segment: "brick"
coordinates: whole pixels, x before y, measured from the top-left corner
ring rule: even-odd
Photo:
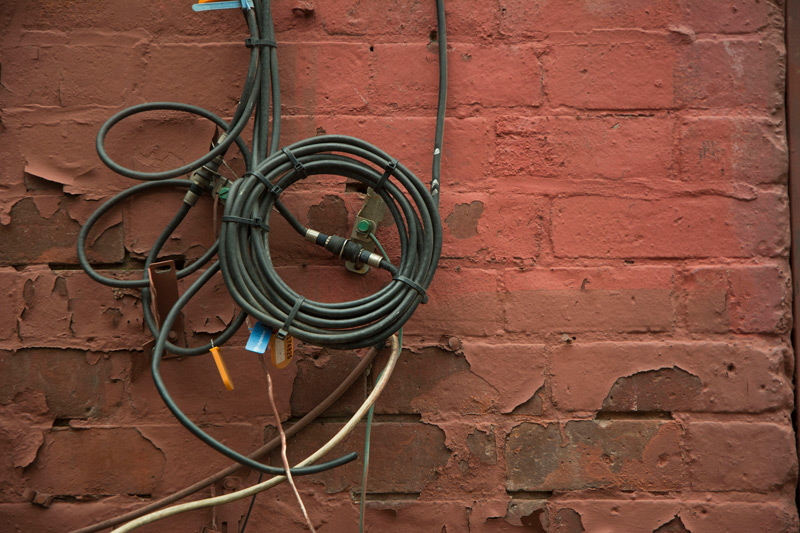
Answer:
[[[0,495],[4,502],[29,501],[25,496],[28,483],[22,471],[36,460],[37,455],[44,442],[44,432],[52,425],[54,417],[50,414],[44,395],[39,391],[25,390],[12,395],[9,399],[0,399],[0,445],[6,452],[0,460],[0,470],[3,476],[3,482],[0,486]]]
[[[545,366],[545,346],[537,344],[492,344],[469,341],[464,344],[463,351],[473,373],[485,380],[497,390],[497,399],[501,412],[506,413],[510,412],[531,399],[544,384]]]
[[[662,29],[675,18],[673,0],[626,0],[611,2],[586,3],[579,0],[568,0],[556,3],[544,2],[530,2],[523,0],[501,0],[500,5],[501,14],[500,30],[503,35],[517,38],[522,37],[542,37],[551,32],[583,32],[604,29],[630,28],[635,29]]]
[[[438,470],[437,479],[426,487],[425,495],[460,493],[472,494],[475,501],[498,498],[498,492],[505,482],[505,469],[502,462],[498,457],[502,450],[504,431],[494,424],[471,415],[480,414],[467,406],[458,412],[457,416],[441,416],[436,421],[436,426],[445,432],[445,444],[451,453],[450,459],[445,466]],[[495,517],[503,517],[507,511],[507,497],[501,493],[502,501],[494,500],[484,509],[472,507],[472,518],[477,522],[483,520],[479,514],[491,514]],[[425,413],[424,420],[433,420],[437,416]]]
[[[698,40],[682,52],[682,56],[675,70],[675,100],[690,108],[710,109],[715,108],[749,107],[770,112],[782,109],[784,93],[784,50],[768,42],[731,39],[720,41]]]
[[[56,418],[98,418],[110,415],[116,410],[123,398],[123,385],[110,358],[124,358],[116,354],[104,357],[100,354],[92,354],[77,350],[36,349],[13,352],[0,352],[0,403],[9,403],[15,395],[29,389],[43,392],[49,409]]]
[[[373,46],[371,63],[373,83],[367,96],[371,106],[386,110],[391,114],[401,110],[434,109],[437,103],[438,61],[435,48],[419,44],[379,44]]]
[[[465,531],[470,528],[469,515],[469,509],[459,502],[440,501],[424,502],[385,501],[368,504],[371,511],[369,524],[377,530],[382,530],[441,531],[443,527],[447,531]]]
[[[184,321],[184,327],[188,335],[195,334],[217,334],[222,332],[232,321],[238,313],[239,309],[233,300],[228,291],[221,274],[217,274],[193,297],[183,309]],[[182,294],[196,278],[192,276],[179,282],[179,289]]]
[[[510,502],[503,500],[490,500],[482,499],[474,502],[470,509],[470,531],[478,533],[504,533],[527,529],[534,531],[544,530],[543,528],[546,523],[545,508],[546,500],[529,500],[517,499]]]
[[[233,111],[241,95],[241,91],[247,72],[249,52],[242,44],[212,43],[164,43],[150,46],[146,69],[135,94],[146,101],[182,101],[203,107],[218,114],[228,115]]]
[[[736,491],[767,492],[795,483],[797,478],[797,462],[795,437],[791,427],[772,423],[715,422],[695,422],[688,425],[686,445],[688,450],[691,482],[692,489],[700,491]]]
[[[169,425],[138,426],[137,431],[157,448],[164,457],[164,467],[157,472],[157,480],[151,492],[154,496],[159,497],[171,494],[187,486],[187,480],[201,480],[229,465],[232,461],[211,448],[188,432],[183,426],[175,423]],[[264,443],[261,427],[248,422],[222,424],[218,427],[204,428],[222,443],[247,456]],[[231,477],[233,481],[241,483],[246,474],[241,472]]]
[[[165,465],[165,458],[156,446],[133,428],[94,428],[78,430],[55,430],[47,434],[44,446],[27,476],[32,487],[38,491],[59,495],[73,495],[146,494],[151,493]],[[135,457],[136,461],[132,462],[130,457]]]
[[[677,59],[677,51],[666,42],[631,42],[611,44],[584,44],[553,46],[543,59],[546,91],[552,104],[587,109],[657,109],[673,107],[673,72]],[[625,94],[625,99],[620,98],[620,94]]]
[[[293,417],[299,417],[309,412],[324,400],[350,373],[357,365],[360,359],[359,355],[351,351],[341,351],[316,348],[304,345],[303,356],[296,361],[297,371],[291,397],[291,408]],[[367,393],[365,379],[361,376],[353,384],[350,389],[325,412],[323,416],[346,416],[356,411],[364,401]],[[295,357],[301,355],[296,348]]]
[[[352,113],[364,111],[372,98],[368,96],[371,92],[370,65],[372,55],[367,44],[327,43],[323,44],[303,43],[298,45],[291,44],[281,45],[279,64],[281,80],[281,105],[288,113]],[[246,68],[241,71],[242,80],[246,72]]]
[[[561,427],[557,424],[541,425],[530,423],[519,424],[510,431],[506,441],[507,491],[540,491],[614,487],[624,490],[635,488],[649,490],[676,490],[684,487],[685,468],[682,463],[680,444],[680,428],[674,422],[652,421],[568,421]]]
[[[686,530],[705,532],[744,531],[788,533],[797,528],[797,514],[793,503],[786,502],[710,501],[689,496],[659,500],[638,497],[612,498],[593,498],[578,499],[568,496],[551,499],[550,515],[567,512],[578,516],[582,525],[581,529],[555,530],[561,533],[576,533],[582,531],[621,531],[662,532],[670,530],[657,529],[678,519]]]
[[[410,531],[442,531],[442,527],[449,531],[468,531],[468,510],[463,503],[444,500],[419,500],[391,495],[368,494],[364,524],[365,530]],[[340,494],[327,495],[318,487],[304,482],[299,478],[295,481],[308,509],[314,528],[322,532],[348,531],[358,529],[359,515],[359,500],[343,499]],[[307,526],[294,494],[286,483],[270,490],[271,498],[257,499],[248,526],[258,531],[273,528],[283,531],[298,531]]]
[[[589,197],[577,197],[554,200],[553,227],[554,252],[557,257],[677,258],[686,257],[750,257],[758,255],[772,256],[785,254],[788,243],[787,226],[787,204],[784,196],[765,193],[750,202],[712,196],[674,198],[653,200]]]
[[[7,50],[8,61],[4,61],[3,83],[8,89],[7,105],[21,106],[26,105],[58,106],[63,107],[92,104],[110,106],[121,105],[129,101],[131,84],[142,77],[144,66],[144,46],[137,37],[116,34],[112,37],[93,37],[91,43],[84,43],[78,38],[65,43],[41,42],[23,45]]]
[[[729,331],[730,323],[728,303],[730,288],[727,272],[723,269],[705,268],[701,267],[693,269],[685,276],[686,310],[687,329],[694,332],[707,332],[720,333]]]
[[[431,33],[436,27],[436,17],[435,6],[408,1],[397,2],[388,5],[372,4],[351,0],[344,2],[329,2],[315,3],[312,17],[301,17],[291,13],[289,9],[273,5],[273,15],[276,19],[276,28],[279,33],[286,32],[287,37],[298,38],[295,34],[306,35],[318,35],[322,29],[325,35],[336,36],[367,36],[371,38],[417,42],[432,38]],[[497,10],[494,5],[475,5],[472,9],[448,9],[446,15],[448,41],[460,42],[491,37],[497,24]]]
[[[170,111],[151,111],[131,116],[115,125],[106,138],[105,145],[108,155],[120,164],[136,171],[149,172],[163,171],[173,169],[196,160],[207,153],[210,142],[215,132],[215,126],[209,121],[190,114]],[[118,204],[121,210],[132,204],[145,203],[152,198],[161,198],[161,204],[154,214],[164,216],[168,213],[173,214],[180,206],[179,202],[188,188],[159,188],[156,192],[142,193],[125,202]],[[238,151],[234,147],[225,155],[228,161],[238,157]],[[230,177],[230,173],[224,165],[219,172]],[[125,179],[125,188],[133,184],[132,180]],[[205,200],[197,204],[209,203],[210,195],[206,195]],[[110,112],[104,119],[110,117]],[[201,210],[196,208],[191,211]]]
[[[789,269],[784,265],[765,265],[739,268],[730,270],[731,294],[731,324],[735,331],[744,332],[785,333],[791,329],[791,290]]]
[[[9,265],[23,265],[31,263],[50,263],[73,264],[77,263],[76,245],[80,226],[75,220],[71,219],[65,208],[61,208],[59,198],[49,197],[55,207],[44,205],[43,197],[23,198],[10,209],[11,224],[0,226],[0,264]],[[117,224],[104,228],[98,227],[98,231],[93,232],[91,246],[87,254],[91,262],[112,263],[122,261],[124,252],[122,245],[122,226]]]
[[[88,347],[99,350],[123,350],[138,349],[150,339],[149,331],[145,332],[144,321],[139,290],[117,289],[98,284],[81,271],[62,271],[55,274],[66,281],[67,311],[70,318],[70,332],[73,339],[69,344],[78,347]],[[133,278],[140,277],[138,272],[100,271],[101,275],[109,277]],[[50,305],[57,303],[51,300]]]
[[[80,502],[68,501],[55,501],[49,509],[25,503],[0,504],[0,519],[9,532],[22,533],[33,531],[44,533],[55,533],[87,527],[113,517],[118,516],[147,504],[147,500],[135,496],[122,495],[107,497],[97,500],[88,499]],[[178,530],[185,528],[194,531],[200,531],[211,522],[213,510],[209,509],[203,509],[190,513],[185,513],[138,529],[144,533],[155,533],[165,530]]]
[[[480,105],[484,107],[539,107],[543,102],[542,67],[535,48],[530,45],[516,45],[500,46],[496,44],[492,46],[464,45],[454,45],[448,61],[448,98],[457,105]],[[502,63],[503,69],[496,69]]]
[[[299,477],[294,480],[308,510],[309,517],[317,531],[347,531],[358,526],[358,502],[354,502],[350,498],[344,499],[339,495],[327,495],[320,486],[305,482]],[[308,527],[295,495],[290,486],[284,483],[269,490],[270,498],[257,498],[247,523],[247,530],[251,527],[257,531],[276,528],[282,531],[298,531]],[[234,519],[247,513],[250,499],[245,498],[228,506],[227,517],[232,511]],[[369,519],[365,519],[365,523],[372,523],[374,516],[368,512]],[[228,531],[240,531],[231,527],[229,522]],[[250,474],[251,482],[258,478]],[[218,527],[222,525],[218,517]]]
[[[124,350],[140,346],[148,339],[143,333],[143,322],[138,291],[122,290],[102,286],[93,281],[81,271],[55,271],[45,268],[27,270],[21,274],[24,307],[19,315],[18,328],[20,338],[25,346],[106,350]],[[121,271],[101,271],[101,275],[113,276]],[[122,272],[123,277],[130,273]]]
[[[553,401],[558,407],[570,411],[593,411],[616,405],[627,410],[660,411],[685,410],[697,412],[759,412],[788,408],[791,404],[790,376],[785,365],[788,355],[783,347],[733,345],[726,343],[625,343],[603,342],[565,346],[553,352],[551,363]],[[640,380],[641,388],[633,388],[635,400],[631,402],[613,397],[612,390],[617,390],[632,378]],[[702,380],[702,390],[698,390],[696,378]],[[581,387],[573,386],[580,381]],[[631,383],[625,387],[630,391]]]
[[[672,307],[672,271],[667,267],[631,267],[620,269],[602,267],[593,269],[536,269],[524,272],[507,269],[504,276],[506,296],[504,303],[507,330],[517,332],[554,332],[569,333],[589,331],[668,331],[673,328],[674,314]]]
[[[544,227],[548,211],[548,203],[542,198],[514,194],[492,195],[474,193],[470,194],[448,194],[442,198],[440,209],[443,225],[443,241],[442,258],[466,259],[489,263],[535,263],[545,239]]]
[[[688,327],[690,331],[705,332],[722,332],[731,330],[747,333],[766,333],[779,334],[787,331],[790,326],[790,283],[787,268],[783,265],[766,264],[754,266],[747,265],[731,267],[699,267],[691,270],[686,279]]]
[[[756,119],[704,117],[686,120],[681,128],[680,139],[680,158],[681,174],[684,179],[694,182],[723,181],[743,182],[755,185],[766,183],[785,183],[788,167],[788,154],[783,127],[766,119]]]
[[[115,37],[121,34],[136,35],[156,35],[165,40],[176,40],[195,35],[217,37],[221,35],[234,37],[247,31],[241,13],[236,10],[216,11],[210,14],[198,14],[185,5],[166,2],[156,2],[141,6],[120,0],[109,0],[105,2],[72,5],[41,3],[20,5],[10,20],[15,35],[25,30],[31,33],[61,34],[66,28],[85,34],[112,32]]]
[[[175,399],[182,411],[198,425],[229,424],[240,422],[274,424],[274,419],[267,392],[267,379],[256,355],[244,349],[244,332],[223,347],[221,352],[235,389],[231,391],[226,390],[210,354],[194,357],[164,359],[161,366],[161,373],[170,395]],[[130,406],[132,417],[149,423],[171,423],[174,419],[172,413],[166,408],[149,375],[149,361],[144,375],[130,384]],[[296,372],[294,364],[282,370],[270,368],[274,387],[274,395],[278,410],[285,417],[289,417],[291,388]],[[219,434],[220,438],[229,436]]]
[[[43,347],[48,346],[58,347],[66,344],[72,336],[70,329],[71,316],[68,310],[68,297],[66,279],[47,269],[26,272],[23,292],[23,299],[25,306],[19,318],[18,325],[19,337],[27,344]]]
[[[83,195],[86,200],[102,199],[132,185],[129,180],[105,170],[97,156],[93,140],[101,126],[112,114],[108,109],[76,109],[71,107],[60,110],[40,108],[4,110],[3,121],[5,127],[15,132],[21,154],[27,162],[25,172],[49,182],[61,185],[63,194]],[[22,175],[18,178],[22,183]]]
[[[782,26],[782,15],[780,7],[770,2],[751,1],[741,2],[730,0],[725,1],[705,0],[681,0],[681,7],[684,24],[688,25],[694,32],[725,33],[753,33],[771,25]]]
[[[437,338],[443,333],[458,336],[483,336],[495,334],[501,329],[501,306],[497,283],[497,274],[492,270],[468,269],[451,270],[439,267],[429,290],[429,303],[420,306],[405,327],[405,331],[412,334],[431,335],[435,334]]]
[[[7,302],[0,310],[0,341],[7,341],[18,338],[17,321],[21,314],[24,308],[23,297],[24,277],[12,268],[6,267],[0,267],[0,284]]]
[[[428,483],[436,478],[437,469],[446,463],[450,455],[444,444],[444,434],[439,428],[422,423],[394,422],[383,423],[377,417],[373,422],[371,436],[369,493],[420,493]],[[318,449],[342,427],[341,423],[316,422],[288,442],[288,456],[291,464],[295,464]],[[360,486],[362,466],[359,460],[341,467],[307,477],[311,482],[324,484],[326,492],[333,493],[349,490],[356,490]],[[334,451],[336,457],[353,451],[362,454],[364,447],[364,433],[356,429]],[[271,456],[275,464],[279,464],[279,456],[277,451]]]
[[[585,531],[580,514],[570,508],[561,508],[556,512],[552,522],[554,533],[581,533]]]
[[[731,502],[715,502],[711,504],[700,502],[695,503],[688,508],[687,512],[681,513],[681,518],[690,531],[703,531],[707,530],[730,531],[740,530],[785,533],[796,531],[799,525],[796,506],[793,501],[781,498],[776,498],[772,502],[753,503],[741,501]]]
[[[376,403],[375,412],[384,414],[424,413],[428,416],[435,416],[441,413],[483,413],[494,410],[498,391],[485,381],[470,371],[470,366],[463,356],[437,348],[428,347],[417,353],[406,350],[396,365],[392,378]],[[385,365],[388,355],[380,354],[376,363],[376,375]]]
[[[511,101],[514,106],[536,107],[542,104],[541,66],[534,47],[530,45],[486,46],[463,44],[454,44],[448,58],[448,105],[470,105],[479,104],[486,107],[507,107]],[[435,48],[417,44],[375,45],[372,63],[374,74],[374,81],[368,101],[390,111],[418,109],[433,109],[437,106],[438,62]],[[508,66],[502,70],[493,70],[498,61]],[[409,68],[414,68],[414,76],[409,75]],[[488,71],[494,72],[492,76],[484,75]]]
[[[180,208],[181,202],[185,189],[169,193],[157,192],[141,194],[123,207],[123,216],[125,231],[125,247],[135,257],[146,258],[150,252],[153,245]],[[162,248],[159,257],[172,256],[183,256],[190,260],[199,258],[213,244],[215,237],[212,224],[213,206],[209,198],[205,198],[192,209]],[[221,208],[218,213],[218,220],[222,218]]]
[[[431,117],[388,116],[378,118],[338,115],[302,117],[287,117],[282,125],[282,135],[291,142],[324,133],[348,135],[364,139],[398,160],[427,185],[430,181],[433,141],[435,130],[435,119]],[[485,185],[476,183],[489,169],[489,161],[492,154],[489,121],[481,117],[471,117],[465,118],[447,117],[445,121],[445,136],[443,141],[441,174],[442,188],[449,191],[458,190],[485,190]]]
[[[503,176],[521,175],[581,179],[605,178],[612,179],[641,178],[659,180],[668,177],[672,163],[672,146],[664,140],[672,136],[672,120],[659,117],[571,117],[565,116],[545,117],[504,116],[496,124],[495,167]],[[527,153],[523,159],[517,156],[521,153]]]

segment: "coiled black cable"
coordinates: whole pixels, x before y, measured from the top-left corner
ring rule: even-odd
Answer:
[[[275,39],[269,0],[254,0],[255,10],[243,10],[254,45],[241,97],[230,124],[200,107],[171,102],[148,103],[128,108],[110,118],[98,132],[97,149],[100,159],[110,168],[123,176],[148,181],[118,194],[94,213],[81,231],[78,241],[78,260],[92,279],[113,287],[141,287],[145,322],[157,341],[151,358],[154,382],[167,407],[186,428],[217,451],[246,466],[271,474],[282,474],[285,470],[253,461],[216,441],[192,422],[172,400],[160,375],[160,364],[165,348],[179,355],[200,355],[225,342],[238,330],[248,313],[272,328],[314,344],[344,349],[380,345],[401,327],[426,298],[425,293],[432,280],[441,251],[442,231],[438,210],[440,166],[446,86],[446,52],[443,1],[437,0],[440,58],[440,83],[431,192],[404,166],[368,142],[345,136],[323,136],[300,141],[279,152],[280,120],[280,96]],[[273,206],[301,236],[349,259],[365,259],[369,254],[340,236],[325,236],[300,224],[278,197],[281,193],[306,176],[322,174],[348,177],[374,188],[386,203],[398,229],[401,251],[399,266],[378,258],[376,265],[392,273],[392,281],[371,296],[349,302],[323,303],[306,300],[279,278],[270,260],[268,222]],[[147,267],[156,260],[163,246],[195,203],[188,197],[148,253],[142,280],[118,280],[100,275],[89,263],[85,251],[89,231],[102,215],[118,203],[141,192],[159,188],[187,187],[196,198],[207,190],[208,182],[170,179],[193,171],[213,180],[223,155],[234,142],[244,157],[248,174],[234,182],[228,196],[220,239],[193,264],[177,272],[180,279],[197,271],[218,253],[219,261],[204,271],[175,304],[159,329],[151,310]],[[178,168],[159,172],[141,172],[118,165],[105,151],[105,139],[115,125],[134,114],[156,110],[187,112],[209,119],[226,132],[205,156]],[[206,345],[191,348],[179,347],[167,341],[168,330],[184,306],[219,269],[233,298],[242,309],[220,335]],[[314,473],[353,460],[356,454],[351,454],[322,465],[291,470],[294,475]],[[252,153],[240,137],[255,110]],[[271,105],[272,122],[267,119]]]
[[[285,329],[288,333],[309,343],[338,348],[359,348],[382,342],[402,326],[422,301],[435,271],[441,250],[442,230],[437,208],[429,191],[406,167],[398,163],[390,174],[402,188],[389,179],[377,186],[392,160],[387,154],[363,140],[345,136],[328,135],[303,140],[276,154],[234,184],[229,194],[220,239],[220,260],[226,284],[235,301],[250,315],[274,329]],[[277,199],[276,192],[285,190],[298,181],[312,175],[336,175],[356,180],[376,189],[395,220],[401,243],[401,260],[399,265],[383,264],[394,276],[392,281],[373,295],[349,302],[325,303],[306,300],[283,282],[273,267],[269,250],[269,218]],[[304,238],[310,232],[280,206],[279,211]],[[238,223],[238,219],[262,221],[260,225]],[[287,152],[295,157],[296,163],[291,161]],[[286,322],[294,311],[293,321]]]

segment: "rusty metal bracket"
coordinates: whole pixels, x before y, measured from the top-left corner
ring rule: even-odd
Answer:
[[[375,251],[375,245],[368,235],[371,233],[375,233],[386,211],[386,205],[382,198],[372,188],[368,188],[366,197],[363,205],[357,215],[353,229],[351,233],[350,240],[359,244],[362,248],[371,252]],[[366,274],[370,269],[369,265],[347,261],[345,265],[348,271],[360,274]]]
[[[165,318],[177,301],[179,296],[177,277],[177,269],[174,260],[169,260],[151,264],[148,269],[150,287],[155,317],[160,328]],[[182,312],[174,322],[168,334],[168,340],[175,345],[185,346],[186,342]]]
[[[232,503],[224,505],[216,506],[212,507],[212,523],[216,530],[209,529],[209,533],[218,531],[221,533],[235,533],[239,531],[244,517],[246,508],[240,503]],[[230,476],[217,483],[212,486],[212,496],[220,495],[232,493],[240,489],[243,484],[241,478],[234,476]],[[244,500],[245,505],[248,500]]]

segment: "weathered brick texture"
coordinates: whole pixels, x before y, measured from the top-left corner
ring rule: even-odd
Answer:
[[[443,255],[429,297],[404,328],[405,350],[375,411],[366,519],[367,531],[504,532],[796,532],[799,525],[795,502],[798,462],[791,419],[794,403],[785,95],[784,0],[627,0],[611,1],[447,0],[449,79],[442,173]],[[154,100],[185,101],[231,117],[247,65],[246,30],[237,10],[196,15],[187,2],[161,0],[73,2],[0,1],[0,284],[6,297],[0,316],[0,530],[62,532],[107,519],[183,488],[229,464],[177,424],[151,383],[140,293],[99,286],[78,269],[75,247],[80,228],[99,205],[133,183],[103,168],[94,148],[95,133],[108,117],[127,106]],[[426,183],[430,177],[437,89],[437,42],[434,2],[333,0],[273,1],[281,80],[283,145],[323,133],[359,136],[396,157]],[[167,358],[161,367],[170,391],[189,416],[226,444],[246,453],[277,434],[262,369],[255,355],[244,350],[245,328],[222,350],[237,389],[225,390],[209,357]],[[153,241],[176,210],[184,191],[177,190],[143,194],[107,214],[90,235],[89,257],[104,275],[136,278]],[[121,123],[108,138],[109,154],[122,163],[147,172],[178,166],[204,153],[215,127],[194,117],[156,111]],[[310,299],[336,302],[370,295],[390,279],[384,271],[356,277],[274,216],[270,234],[271,254],[283,280]],[[340,352],[299,344],[294,365],[272,372],[278,409],[289,423],[309,412],[357,365],[364,352]],[[321,533],[357,530],[361,460],[334,471],[297,480],[315,526]],[[300,221],[331,233],[349,234],[362,197],[345,180],[315,176],[281,196]],[[384,352],[329,411],[289,443],[289,459],[300,460],[325,441],[362,402],[388,357]],[[237,310],[217,278],[185,310],[187,337],[195,344],[222,330]],[[166,244],[163,254],[183,264],[196,260],[214,241],[214,205],[204,198]],[[258,497],[248,529],[303,532],[306,524],[291,491],[284,485]],[[185,514],[142,531],[199,531],[245,515],[247,500],[229,506]],[[212,489],[215,494],[254,483],[258,475],[243,470]],[[395,259],[400,241],[388,216],[376,233]],[[364,450],[362,426],[334,454]],[[223,172],[231,176],[245,167],[234,149]]]

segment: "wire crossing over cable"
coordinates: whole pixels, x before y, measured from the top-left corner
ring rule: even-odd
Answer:
[[[78,259],[90,278],[109,287],[141,290],[144,322],[155,340],[151,365],[155,386],[168,408],[189,431],[214,449],[238,463],[261,472],[278,475],[286,471],[234,451],[210,436],[184,414],[169,393],[159,367],[166,351],[179,356],[211,356],[233,337],[249,315],[283,336],[291,335],[307,343],[338,349],[352,349],[381,346],[399,330],[426,298],[437,267],[442,245],[442,227],[438,209],[446,88],[446,42],[443,0],[436,0],[439,47],[439,94],[430,189],[397,159],[365,140],[343,135],[326,135],[299,140],[281,148],[280,80],[278,73],[278,43],[274,31],[269,0],[243,0],[239,2],[202,2],[193,8],[202,12],[229,7],[241,8],[249,34],[244,44],[250,55],[239,101],[229,121],[201,107],[175,102],[153,102],[132,106],[112,116],[99,130],[96,143],[99,158],[115,173],[144,182],[117,194],[91,215],[78,236]],[[372,253],[345,236],[331,235],[303,226],[282,201],[295,184],[312,177],[344,177],[372,188],[382,198],[395,223],[399,250],[397,265],[386,256]],[[270,257],[270,217],[277,212],[301,238],[325,249],[345,261],[360,262],[388,272],[387,281],[375,294],[355,300],[335,303],[314,301],[294,290],[279,276]],[[124,202],[155,191],[181,191],[184,195],[172,218],[149,249],[140,279],[119,279],[101,274],[89,263],[86,252],[89,233],[104,215]],[[172,169],[148,172],[128,168],[113,159],[106,150],[106,140],[120,122],[141,113],[166,112],[187,113],[211,121],[222,133],[214,139],[208,152],[195,160]],[[219,238],[194,262],[177,271],[177,279],[194,278],[160,324],[153,313],[147,268],[159,259],[167,242],[195,205],[209,192],[225,201]],[[239,309],[225,329],[203,344],[189,347],[176,344],[168,338],[170,327],[192,298],[219,272]],[[226,155],[234,145],[245,160],[245,173],[231,184],[219,174]],[[317,456],[292,469],[293,476],[323,471],[353,460],[356,454],[351,454],[317,465]],[[135,512],[81,531],[96,531],[131,519]],[[146,507],[150,510],[175,500],[169,498]],[[242,134],[252,124],[252,137],[248,142]],[[222,196],[220,183],[227,188]]]

